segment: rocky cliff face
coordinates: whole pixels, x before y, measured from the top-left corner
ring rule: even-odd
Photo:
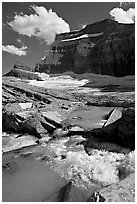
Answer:
[[[35,71],[41,72],[52,73],[62,73],[68,71],[72,71],[79,74],[86,73],[86,72],[98,74],[115,76],[117,77],[129,75],[134,75],[135,73],[135,24],[121,24],[112,20],[107,19],[105,20],[88,25],[83,29],[78,31],[74,31],[69,33],[65,33],[57,35],[55,40],[52,45],[48,55],[41,62],[36,64]]]
[[[16,62],[13,67],[9,72],[2,76],[7,76],[16,77],[22,79],[27,79],[31,80],[35,79],[37,80],[41,80],[41,79],[38,74],[33,72],[34,70],[34,69],[23,64],[19,62]]]

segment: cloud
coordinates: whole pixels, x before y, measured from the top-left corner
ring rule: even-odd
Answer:
[[[134,2],[120,2],[119,5],[120,7],[128,5]]]
[[[24,55],[24,56],[27,54],[27,50],[26,52],[27,47],[25,46],[20,47],[22,48],[18,48],[13,45],[4,45],[6,46],[2,46],[2,51],[4,51],[11,54],[20,56]]]
[[[49,44],[53,42],[55,38],[55,35],[61,33],[65,32],[69,32],[70,30],[68,23],[67,23],[60,17],[54,12],[50,9],[49,12],[45,7],[41,6],[31,6],[35,13],[34,14],[26,15],[27,14],[24,15],[20,13],[18,16],[17,13],[14,17],[13,21],[8,22],[8,24],[12,29],[20,34],[25,35],[31,37],[31,36],[35,36],[40,39],[43,39]]]
[[[123,23],[127,24],[134,23],[135,17],[135,10],[134,8],[130,8],[126,11],[125,11],[121,8],[114,8],[114,9],[109,12],[109,13],[113,18],[115,20],[119,22],[119,23]]]

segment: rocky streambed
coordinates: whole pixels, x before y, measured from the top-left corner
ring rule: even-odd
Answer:
[[[135,169],[135,127],[134,94],[133,90],[128,92],[100,91],[91,89],[85,94],[85,88],[65,89],[66,90],[56,89],[51,89],[33,85],[26,80],[13,77],[3,77],[3,114],[2,118],[3,136],[3,151],[2,162],[3,168],[2,172],[3,180],[3,201],[12,202],[34,202],[38,201],[53,202],[64,201],[75,202],[120,201],[135,201],[134,185],[135,183],[134,175]]]

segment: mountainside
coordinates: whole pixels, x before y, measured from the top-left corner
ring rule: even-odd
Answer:
[[[68,71],[72,71],[77,74],[88,73],[92,73],[105,75],[109,75],[119,77],[129,75],[134,75],[135,73],[135,24],[121,24],[115,21],[109,19],[105,19],[105,20],[88,25],[84,29],[67,33],[64,33],[57,35],[55,40],[51,46],[49,53],[41,62],[36,64],[35,71],[39,72],[54,73],[62,73]]]

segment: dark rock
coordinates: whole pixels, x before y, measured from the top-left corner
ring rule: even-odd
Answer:
[[[61,160],[66,159],[66,155],[61,155]]]
[[[17,118],[16,118],[14,114],[10,113],[9,114],[5,112],[3,112],[2,115],[2,130],[4,131],[8,131],[19,132],[23,130],[23,129],[20,125],[20,123]]]
[[[96,149],[103,150],[105,149],[106,151],[120,153],[128,154],[131,151],[130,148],[126,148],[117,144],[110,142],[103,142],[101,139],[91,136],[88,140],[83,142],[83,143],[86,153],[90,155],[90,151],[91,153],[92,149]]]
[[[7,112],[3,112],[2,117],[2,127],[3,131],[8,131],[22,133],[29,133],[29,134],[37,136],[39,138],[43,137],[43,136],[47,135],[47,132],[52,133],[56,128],[56,127],[48,122],[42,117],[40,113],[36,113],[31,111],[31,115],[29,114],[27,114],[25,118],[21,117],[21,118],[18,117],[18,113]]]
[[[105,198],[100,195],[98,191],[94,193],[93,192],[92,197],[91,195],[87,201],[88,202],[105,202]]]
[[[86,136],[88,138],[84,143],[85,149],[90,148],[105,149],[108,151],[124,152],[126,153],[130,151],[135,149],[135,110],[133,109],[127,109],[122,111],[122,117],[121,114],[116,115],[119,117],[115,117],[113,118],[114,113],[116,113],[117,112],[113,110],[113,111],[108,120],[102,128],[93,129],[93,130],[88,132]],[[113,119],[115,118],[116,120]]]

